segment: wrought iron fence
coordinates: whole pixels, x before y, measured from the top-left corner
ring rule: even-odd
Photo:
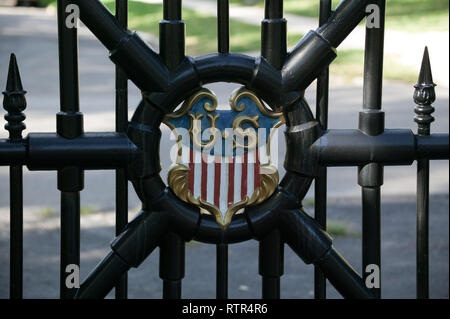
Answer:
[[[305,35],[289,53],[286,47],[286,21],[283,17],[283,0],[266,0],[262,26],[261,57],[253,57],[230,53],[229,36],[229,0],[217,0],[218,53],[194,58],[185,56],[181,0],[164,0],[160,32],[160,53],[156,52],[135,34],[127,30],[127,0],[116,0],[116,17],[97,0],[58,0],[58,20],[60,76],[60,111],[57,115],[57,132],[23,135],[26,102],[15,55],[11,57],[4,103],[9,138],[0,140],[0,165],[10,167],[11,212],[10,298],[22,298],[23,248],[23,212],[22,169],[25,164],[31,170],[55,170],[58,175],[58,188],[61,193],[61,237],[60,298],[103,298],[114,286],[116,298],[127,298],[127,270],[139,265],[156,247],[160,247],[160,276],[163,281],[163,298],[180,298],[184,267],[185,241],[193,239],[217,245],[217,298],[227,298],[228,244],[254,238],[260,241],[259,273],[262,277],[262,298],[279,298],[283,263],[284,245],[288,244],[304,261],[315,265],[315,298],[325,298],[326,279],[346,298],[381,298],[380,286],[368,288],[365,283],[367,272],[361,277],[334,248],[326,232],[327,166],[358,166],[358,181],[362,191],[362,237],[363,269],[370,265],[380,266],[380,190],[383,183],[383,167],[390,165],[410,165],[417,160],[417,298],[428,298],[428,250],[429,160],[449,159],[449,134],[430,134],[435,95],[428,53],[426,49],[414,95],[418,134],[409,130],[385,129],[382,107],[382,84],[385,0],[343,0],[333,12],[330,0],[320,0],[320,28]],[[244,212],[232,217],[228,224],[218,224],[213,216],[200,213],[199,208],[188,204],[159,178],[159,124],[179,104],[201,88],[203,84],[222,81],[240,83],[260,97],[275,111],[282,111],[286,126],[287,152],[284,165],[287,173],[271,194],[260,203],[246,207]],[[116,132],[88,133],[83,131],[83,115],[79,109],[77,29],[65,25],[69,12],[65,9],[71,4],[78,5],[83,22],[110,51],[110,58],[116,65]],[[116,238],[111,247],[111,251],[84,281],[78,290],[65,285],[66,267],[71,264],[80,265],[80,193],[83,189],[84,170],[110,169],[116,172]],[[329,75],[328,66],[336,56],[336,48],[365,16],[367,4],[376,4],[380,10],[380,27],[366,29],[363,108],[359,115],[359,128],[346,130],[327,129]],[[132,182],[143,204],[143,209],[130,224],[127,219],[127,180]],[[143,99],[132,119],[128,121],[127,82],[129,78],[143,91]],[[315,220],[305,213],[300,202],[315,179]],[[317,78],[317,105],[314,117],[303,97],[304,90]]]

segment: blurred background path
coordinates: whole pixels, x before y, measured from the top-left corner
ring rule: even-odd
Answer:
[[[420,32],[413,33],[401,30],[394,30],[387,28],[385,35],[385,54],[396,56],[397,62],[409,67],[415,69],[417,65],[417,61],[421,60],[423,48],[428,45],[430,52],[431,61],[440,61],[440,67],[433,70],[434,79],[441,85],[449,87],[449,42],[448,31]],[[261,5],[264,1],[253,1],[237,0],[230,3],[230,18],[245,23],[257,26],[261,26],[261,21],[264,17],[264,9]],[[290,13],[285,13],[284,16],[287,21],[288,31],[294,33],[305,34],[310,30],[315,30],[318,26],[318,22],[317,18]],[[214,16],[217,14],[217,5],[215,0],[183,0],[183,6],[201,13]],[[344,41],[339,47],[340,50],[345,49],[364,49],[365,26],[360,24]],[[145,3],[161,3],[161,0],[136,0]],[[387,6],[387,10],[391,9],[388,1]],[[409,6],[406,2],[404,6]]]

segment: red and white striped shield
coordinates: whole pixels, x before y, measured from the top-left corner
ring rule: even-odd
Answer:
[[[268,198],[274,191],[278,183],[278,175],[277,170],[270,161],[270,139],[274,129],[283,123],[282,115],[271,111],[250,91],[242,88],[234,92],[230,100],[231,110],[217,110],[217,98],[208,90],[203,89],[186,102],[179,111],[167,117],[165,123],[175,132],[178,137],[176,161],[169,170],[168,177],[169,186],[180,199],[200,207],[203,213],[214,215],[221,226],[225,227],[231,222],[232,216],[243,211],[246,206],[258,204]]]

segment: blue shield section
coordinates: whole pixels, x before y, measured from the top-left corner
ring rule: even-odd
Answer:
[[[251,97],[247,96],[242,96],[235,102],[242,111],[237,111],[232,109],[228,110],[222,110],[206,111],[205,104],[213,105],[215,101],[213,101],[210,97],[204,96],[198,99],[187,113],[180,117],[176,118],[167,118],[167,122],[171,124],[174,128],[182,128],[186,130],[190,130],[192,123],[192,118],[189,114],[197,115],[202,114],[201,120],[201,133],[203,137],[202,142],[207,143],[209,139],[210,130],[203,136],[204,131],[211,127],[211,121],[210,116],[214,116],[218,115],[216,122],[216,127],[221,133],[220,139],[216,139],[216,143],[221,142],[223,147],[214,147],[204,151],[212,155],[225,156],[235,156],[243,152],[248,152],[247,148],[230,148],[232,135],[224,136],[221,134],[226,131],[232,134],[233,125],[233,121],[240,116],[247,116],[251,117],[258,116],[257,121],[259,128],[254,127],[253,123],[243,123],[241,127],[244,130],[249,128],[254,129],[258,137],[257,147],[268,144],[271,130],[276,124],[280,122],[280,118],[267,115],[262,111]],[[191,140],[182,139],[182,143],[187,146],[194,148],[193,144]],[[247,141],[239,137],[235,136],[236,141],[243,145],[247,145]]]

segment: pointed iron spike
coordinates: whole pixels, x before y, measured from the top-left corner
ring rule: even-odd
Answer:
[[[419,76],[418,83],[419,84],[432,85],[436,86],[433,82],[431,66],[428,49],[428,47],[425,47]]]
[[[415,111],[416,115],[414,120],[418,125],[418,131],[419,135],[429,135],[431,123],[435,120],[432,115],[435,110],[432,104],[436,100],[435,88],[436,84],[433,83],[430,60],[429,57],[428,48],[426,47],[423,55],[422,64],[419,76],[418,83],[414,86],[415,89],[413,97],[416,104]]]
[[[22,132],[25,128],[25,124],[23,122],[25,119],[25,114],[23,112],[27,105],[25,96],[26,92],[23,90],[16,58],[14,54],[11,54],[6,89],[3,93],[4,97],[3,103],[4,109],[8,112],[5,116],[7,123],[4,127],[9,131],[11,140],[18,140],[22,139]]]
[[[14,53],[12,53],[10,57],[9,69],[6,88],[6,92],[12,93],[13,92],[24,92],[22,84],[19,70],[16,57]]]
[[[25,94],[27,93],[23,88],[20,75],[16,57],[13,52],[10,57],[9,69],[7,79],[6,90],[3,92],[4,96],[3,107],[11,114],[17,114],[22,112],[26,107],[26,101]]]
[[[3,104],[5,109],[10,113],[19,113],[23,111],[26,107],[26,101],[25,94],[27,93],[23,88],[22,84],[19,70],[16,57],[13,52],[10,57],[9,69],[7,79],[6,89],[3,93],[4,95],[4,99]]]

